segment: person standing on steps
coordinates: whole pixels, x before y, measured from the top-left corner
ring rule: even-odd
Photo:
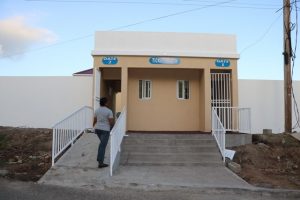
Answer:
[[[95,130],[95,132],[100,140],[100,143],[98,149],[97,162],[98,160],[98,168],[103,168],[108,166],[109,165],[104,163],[105,150],[109,139],[110,131],[114,124],[114,120],[112,111],[107,107],[107,105],[108,101],[106,97],[102,97],[100,100],[100,106],[99,108],[95,110],[94,117],[93,125]]]

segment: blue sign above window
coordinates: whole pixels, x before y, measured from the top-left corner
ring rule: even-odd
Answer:
[[[180,64],[180,60],[179,58],[171,57],[150,57],[149,59],[149,63],[152,64],[166,64],[175,65]]]
[[[226,59],[216,59],[215,64],[215,66],[220,67],[230,67],[230,63],[231,65],[230,60]]]
[[[106,65],[114,65],[118,63],[118,58],[114,56],[107,56],[102,58],[102,63]]]

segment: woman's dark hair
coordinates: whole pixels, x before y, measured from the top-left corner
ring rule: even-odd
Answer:
[[[100,100],[100,106],[105,106],[107,102],[108,101],[106,97],[102,97]]]

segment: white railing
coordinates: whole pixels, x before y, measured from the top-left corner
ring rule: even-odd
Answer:
[[[220,121],[224,127],[226,131],[231,131],[243,133],[251,133],[251,109],[249,108],[229,107],[213,107]]]
[[[56,160],[69,146],[73,144],[78,137],[86,130],[86,129],[94,127],[92,126],[93,118],[93,111],[92,107],[84,106],[53,126],[53,130],[52,151],[52,166],[53,166]]]
[[[215,108],[212,108],[212,134],[214,137],[216,141],[222,156],[224,163],[225,161],[225,138],[226,130],[222,124],[222,123],[219,118]]]
[[[110,173],[111,177],[113,175],[113,171],[117,164],[117,157],[120,156],[122,140],[126,133],[126,108],[124,108],[117,120],[113,128],[110,133],[111,138],[110,139],[110,162]]]

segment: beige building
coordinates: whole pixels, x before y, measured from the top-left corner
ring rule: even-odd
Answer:
[[[110,106],[115,112],[125,108],[127,112],[127,131],[192,131],[211,132],[211,106],[218,106],[227,107],[238,106],[237,81],[237,61],[239,57],[236,48],[236,37],[231,35],[188,33],[166,33],[144,32],[96,32],[95,39],[95,48],[92,52],[94,63],[94,108],[98,107],[97,99],[103,96],[110,98]]]

